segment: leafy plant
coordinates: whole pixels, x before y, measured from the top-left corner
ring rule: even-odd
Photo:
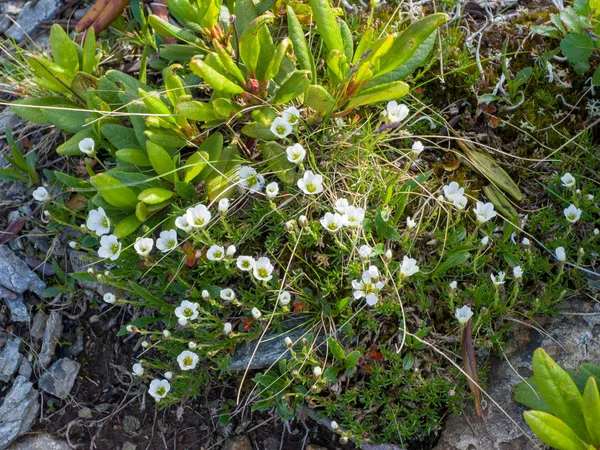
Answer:
[[[36,171],[36,157],[34,152],[30,152],[25,156],[20,147],[19,143],[15,142],[13,135],[9,127],[7,125],[5,132],[6,139],[10,150],[10,156],[6,153],[2,156],[14,167],[10,168],[0,168],[0,179],[8,181],[22,181],[26,182],[28,186],[39,184],[40,181]]]

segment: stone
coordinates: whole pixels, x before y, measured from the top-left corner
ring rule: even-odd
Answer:
[[[532,450],[541,445],[522,418],[525,408],[513,401],[512,388],[533,374],[531,368],[533,353],[540,346],[559,364],[566,370],[578,370],[580,365],[585,362],[599,363],[600,359],[600,316],[594,310],[594,305],[578,300],[570,300],[562,310],[563,316],[554,318],[544,317],[536,317],[536,328],[545,330],[546,335],[529,326],[519,325],[513,328],[505,350],[505,355],[510,364],[504,359],[495,358],[488,371],[489,377],[485,391],[506,411],[507,415],[503,413],[486,397],[483,422],[476,416],[472,402],[465,404],[463,416],[451,416],[446,423],[438,444],[434,450],[470,450],[475,449],[498,450]]]
[[[83,329],[79,326],[76,330],[76,342],[69,346],[64,349],[64,355],[71,358],[74,358],[78,356],[83,352],[84,348],[84,336]]]
[[[26,291],[29,290],[40,296],[45,288],[45,284],[35,273],[31,271],[27,264],[16,256],[7,245],[0,245],[0,285],[9,290],[17,294],[22,294]]]
[[[30,436],[12,445],[8,450],[70,450],[70,448],[66,441],[60,440],[49,434],[35,434],[37,435]]]
[[[6,108],[0,115],[0,126],[3,134],[7,126],[11,129],[21,120],[17,114]],[[12,22],[6,17],[6,13],[2,12],[2,6],[6,5],[10,5],[10,2],[0,3],[0,33],[4,32]],[[7,21],[8,25],[4,30],[3,28],[4,21]],[[12,223],[11,222],[9,217],[8,224]]]
[[[37,390],[33,389],[33,384],[21,376],[17,376],[11,389],[0,407],[0,450],[5,450],[20,435],[28,432],[37,416],[40,406]]]
[[[0,353],[0,381],[9,382],[13,375],[17,373],[23,357],[19,352],[21,343],[20,339],[14,338],[7,341],[4,347]]]
[[[28,322],[30,319],[28,310],[24,302],[23,294],[18,294],[9,290],[0,285],[0,297],[6,304],[10,311],[11,315],[11,322]]]
[[[52,312],[46,322],[46,326],[44,332],[41,351],[37,362],[43,367],[47,367],[50,363],[55,354],[57,342],[61,335],[63,330],[62,317],[61,312]]]
[[[72,250],[68,250],[69,258],[72,268],[72,272],[87,272],[88,268],[93,267],[99,272],[103,272],[107,267],[101,263],[93,263],[88,254],[84,252]],[[83,281],[79,280],[78,283],[81,287],[90,291],[96,292],[99,296],[103,297],[106,292],[113,292],[114,288],[112,288],[99,282]]]
[[[136,445],[129,442],[125,442],[123,445],[122,450],[136,450],[137,448],[137,446]]]
[[[25,358],[23,358],[20,365],[18,373],[19,375],[24,377],[25,379],[29,380],[33,372],[33,368],[30,362]]]
[[[87,419],[91,419],[92,417],[92,411],[91,409],[87,407],[84,407],[78,411],[78,417],[80,418]]]
[[[226,440],[220,450],[253,450],[252,444],[248,436],[235,436]]]
[[[136,417],[131,415],[126,415],[123,419],[122,425],[125,432],[130,435],[135,435],[140,428],[141,424],[140,420]]]
[[[62,0],[38,0],[38,2],[30,1],[26,3],[20,12],[15,24],[12,25],[5,33],[6,36],[20,42],[36,30],[41,22],[52,19],[62,4]]]
[[[281,446],[281,438],[269,437],[267,437],[262,441],[262,445],[261,449],[264,450],[280,450]]]
[[[43,311],[39,310],[34,316],[32,322],[30,330],[30,334],[31,338],[38,341],[42,340],[44,333],[45,328],[48,317]]]
[[[66,399],[69,395],[74,385],[76,378],[81,366],[78,362],[72,360],[67,358],[62,358],[54,363],[47,371],[43,373],[39,380],[39,387],[46,392],[61,399]]]

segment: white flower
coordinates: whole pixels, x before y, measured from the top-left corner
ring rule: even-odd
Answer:
[[[445,185],[443,188],[444,195],[449,202],[454,202],[455,198],[459,197],[464,196],[464,188],[460,187],[457,182],[453,181],[449,185]]]
[[[283,291],[279,294],[278,299],[280,305],[285,306],[289,304],[291,300],[291,293],[288,291]]]
[[[95,154],[95,143],[93,139],[91,138],[83,138],[79,143],[79,150],[83,153],[87,155],[92,156]]]
[[[348,206],[345,212],[343,217],[345,226],[352,228],[357,228],[361,226],[365,216],[365,210],[359,207]]]
[[[279,191],[279,186],[277,182],[270,182],[266,187],[265,192],[267,197],[270,198],[274,198],[278,195]]]
[[[180,229],[186,232],[188,232],[192,230],[192,225],[188,222],[187,213],[182,216],[177,217],[175,221],[175,226]]]
[[[86,223],[88,229],[95,232],[97,236],[101,236],[110,232],[110,221],[106,214],[105,210],[101,206],[96,210],[90,210]]]
[[[144,238],[138,237],[134,244],[134,248],[138,254],[143,257],[148,256],[151,251],[153,247],[154,243],[153,239],[149,238]]]
[[[339,198],[341,199],[337,199],[334,206],[336,211],[341,214],[344,214],[349,206],[349,204],[348,200],[344,198]]]
[[[338,213],[333,213],[327,212],[323,218],[320,221],[323,227],[329,232],[334,233],[338,231],[344,224],[344,220],[342,216]]]
[[[354,291],[353,295],[355,299],[369,296],[369,294],[375,294],[375,299],[371,295],[367,300],[374,304],[378,302],[377,295],[384,286],[383,282],[379,280],[379,272],[376,266],[369,266],[371,267],[362,274],[361,280],[352,280],[352,287]]]
[[[489,241],[489,236],[484,236],[481,240],[480,242],[483,247],[484,245],[484,247],[488,245]]]
[[[269,258],[265,257],[260,257],[255,263],[253,269],[253,273],[255,278],[259,280],[268,281],[272,279],[272,274],[274,267],[270,262]]]
[[[593,231],[593,234],[596,235],[596,236],[600,234],[600,230],[597,228],[596,227]]]
[[[116,297],[113,293],[107,292],[109,293],[105,293],[103,297],[104,302],[108,303],[109,304],[114,304],[116,301]]]
[[[525,236],[522,240],[522,244],[525,246],[529,246],[530,244],[530,240],[526,237]]]
[[[265,181],[263,176],[257,172],[254,168],[247,166],[241,166],[238,170],[238,175],[240,178],[240,186],[248,190],[252,193],[256,193],[261,192],[263,186]]]
[[[282,118],[289,124],[293,126],[293,125],[297,124],[300,118],[300,113],[298,109],[292,106],[284,110],[282,114]]]
[[[309,226],[309,222],[307,216],[305,215],[300,215],[298,218],[298,223],[300,227],[305,228]]]
[[[236,245],[229,245],[226,250],[226,255],[227,257],[231,257],[235,254],[237,250],[235,246]]]
[[[379,269],[374,265],[370,265],[368,269],[363,273],[362,278],[363,280],[367,279],[375,281],[378,281],[380,276]]]
[[[210,221],[212,216],[206,205],[200,204],[192,208],[187,209],[186,214],[186,218],[189,225],[194,228],[202,228],[206,226]]]
[[[285,118],[281,117],[275,118],[270,127],[270,131],[276,136],[281,139],[287,137],[293,130],[292,126]]]
[[[421,141],[415,141],[412,146],[411,152],[413,156],[417,157],[424,149],[424,146]]]
[[[223,259],[225,255],[225,251],[224,247],[216,245],[212,245],[208,250],[206,255],[208,260],[215,261],[219,261]]]
[[[168,252],[176,248],[178,244],[177,232],[174,228],[170,230],[165,230],[161,232],[159,237],[156,241],[156,248],[162,252]]]
[[[379,297],[374,293],[370,293],[365,296],[365,300],[368,306],[375,306],[379,301]]]
[[[561,262],[565,262],[566,260],[566,253],[564,247],[561,246],[556,248],[555,253],[556,258]]]
[[[311,195],[321,193],[323,190],[323,179],[322,175],[315,174],[311,171],[306,171],[303,175],[303,177],[297,181],[297,185],[305,194],[309,194]]]
[[[291,338],[288,336],[284,339],[284,343],[286,347],[291,348],[293,346],[293,342]]]
[[[581,216],[582,210],[578,208],[573,204],[571,204],[568,208],[564,209],[564,214],[566,218],[570,223],[574,223],[578,221]]]
[[[587,198],[588,198],[589,201],[593,201],[595,197],[593,194],[588,194]]]
[[[456,196],[453,201],[453,206],[455,206],[458,210],[462,210],[467,206],[468,200],[466,196],[462,195],[458,196]]]
[[[113,261],[118,259],[120,255],[121,249],[121,244],[118,239],[115,235],[110,235],[106,236],[102,236],[100,242],[101,246],[98,251],[99,258],[108,258]]]
[[[316,366],[313,368],[313,372],[314,376],[319,377],[322,375],[322,368],[320,366]]]
[[[515,266],[513,269],[513,275],[516,280],[517,280],[521,279],[523,275],[523,271],[521,267],[519,266]]]
[[[419,268],[417,264],[415,259],[410,258],[405,255],[403,259],[402,263],[400,267],[400,274],[401,278],[407,278],[419,272]]]
[[[230,204],[230,202],[228,198],[224,198],[218,201],[218,211],[221,213],[225,213],[228,211]]]
[[[286,152],[288,161],[295,164],[299,164],[305,159],[306,155],[306,151],[302,145],[298,143],[286,147]]]
[[[384,257],[384,259],[388,262],[390,262],[391,261],[393,257],[393,253],[392,253],[391,249],[389,249],[385,252]]]
[[[171,335],[170,331],[165,329],[162,333],[165,338],[169,338]]]
[[[127,325],[126,327],[126,331],[129,333],[133,333],[134,332],[134,328],[133,325]]]
[[[237,257],[236,264],[239,269],[243,271],[249,271],[253,269],[255,264],[255,259],[249,256],[244,256],[242,255]]]
[[[40,186],[33,191],[32,195],[35,200],[41,202],[45,201],[50,199],[50,196],[48,192],[44,187]]]
[[[252,316],[257,320],[261,318],[262,314],[256,307],[253,307],[251,311]]]
[[[337,430],[339,427],[338,423],[336,421],[332,421],[330,424],[330,428],[333,430]]]
[[[232,325],[230,322],[227,322],[223,323],[223,332],[225,335],[229,335],[232,331]]]
[[[449,286],[451,290],[455,290],[457,287],[457,281],[452,281],[449,285]]]
[[[382,114],[386,119],[389,123],[394,123],[399,122],[405,119],[409,115],[409,110],[407,106],[403,104],[398,104],[397,101],[390,101],[387,105],[385,110]]]
[[[195,369],[197,365],[199,358],[195,353],[188,350],[184,350],[177,358],[177,361],[181,369],[185,371]]]
[[[191,341],[189,342],[188,343],[188,347],[189,349],[193,349],[197,348],[197,344],[195,342]]]
[[[142,341],[141,345],[143,348],[147,348],[151,345],[150,344],[149,342],[144,340],[145,341]]]
[[[185,299],[174,311],[175,315],[180,319],[185,319],[187,324],[187,321],[195,320],[199,314],[198,308],[200,306],[196,303],[191,302]]]
[[[233,290],[229,288],[225,288],[220,291],[220,297],[225,301],[232,301],[236,298],[236,294]]]
[[[410,230],[416,227],[416,221],[411,218],[412,217],[407,217],[406,222],[406,226],[408,230]]]
[[[465,305],[461,308],[456,310],[455,315],[460,324],[466,324],[473,315],[471,308]]]
[[[171,380],[173,377],[173,373],[169,371],[164,373],[164,377],[168,380]]]
[[[492,281],[495,286],[499,286],[505,283],[504,279],[505,277],[505,272],[500,271],[497,275],[491,274],[490,273],[490,277]]]
[[[208,290],[204,289],[206,290],[202,290],[201,295],[204,300],[207,301],[211,299],[211,296]]]
[[[567,172],[561,177],[562,185],[565,187],[570,188],[574,186],[576,182],[575,178],[569,173]]]
[[[144,369],[142,364],[140,363],[134,363],[132,367],[132,374],[136,376],[142,376],[144,373]]]
[[[68,242],[69,247],[73,249],[77,249],[79,245],[76,241],[69,241],[69,244]]]
[[[476,216],[478,224],[482,224],[494,218],[497,214],[494,209],[494,205],[491,203],[484,203],[478,201],[475,208],[473,210]]]
[[[358,250],[359,256],[364,259],[366,259],[370,257],[372,253],[372,249],[369,245],[365,244],[358,248]]]
[[[170,383],[166,380],[155,380],[157,379],[151,381],[149,388],[149,394],[158,402],[167,395],[170,390]]]

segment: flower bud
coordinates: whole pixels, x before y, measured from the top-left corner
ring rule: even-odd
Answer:
[[[330,426],[332,430],[336,430],[340,427],[339,426],[336,421],[332,421],[330,425]]]
[[[193,349],[197,348],[197,344],[195,342],[191,341],[188,343],[188,347],[189,349]]]
[[[347,436],[342,436],[340,439],[340,443],[343,444],[347,444],[349,439],[348,438]]]
[[[79,247],[79,243],[75,241],[70,241],[68,244],[70,248],[74,249],[78,249]]]
[[[287,221],[284,226],[284,230],[289,233],[293,233],[294,231],[294,222],[290,220],[291,221]]]
[[[284,340],[284,342],[287,348],[291,348],[293,346],[293,342],[291,338],[290,337],[286,337]]]
[[[320,392],[319,391],[319,387],[315,384],[314,383],[311,387],[311,392],[316,393]]]
[[[298,223],[300,227],[305,228],[309,226],[309,222],[306,216],[305,215],[301,215],[298,219]]]
[[[163,329],[163,336],[166,338],[170,338],[171,334],[170,331],[165,329],[164,331]]]
[[[319,366],[317,366],[313,368],[313,373],[316,377],[320,377],[322,374],[322,368]]]
[[[143,342],[141,344],[143,348],[148,348],[150,346],[149,342],[145,341],[141,341]]]

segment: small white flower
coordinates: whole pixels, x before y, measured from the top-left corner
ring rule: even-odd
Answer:
[[[419,268],[415,259],[410,258],[405,255],[402,262],[400,269],[400,274],[401,278],[407,278],[419,272]]]
[[[384,257],[384,259],[388,262],[390,262],[391,261],[393,257],[393,253],[392,253],[391,249],[389,249],[385,252]]]
[[[300,215],[298,218],[298,223],[300,227],[305,228],[309,226],[309,222],[307,216],[303,215]]]
[[[236,294],[233,290],[229,288],[225,288],[220,291],[220,297],[225,301],[232,301],[236,298]]]
[[[476,216],[478,224],[482,224],[485,223],[494,218],[497,214],[492,203],[484,203],[478,201],[475,208],[473,210]]]
[[[225,250],[224,246],[212,245],[208,250],[206,255],[208,260],[214,261],[218,261],[222,260],[225,256]]]
[[[293,346],[293,342],[291,338],[288,336],[284,339],[284,343],[286,347],[291,348]]]
[[[69,241],[69,243],[68,244],[70,248],[74,249],[78,248],[79,244],[75,241]]]
[[[144,340],[143,342],[142,340],[141,346],[144,348],[148,348],[150,346],[149,342]]]
[[[265,257],[260,257],[255,263],[253,269],[253,273],[255,278],[259,280],[268,281],[272,279],[272,275],[274,267],[270,262],[269,258]]]
[[[290,221],[285,222],[284,226],[284,230],[289,233],[290,233],[294,232],[295,224],[293,220],[288,220]]]
[[[134,248],[138,254],[143,257],[149,255],[153,247],[154,243],[153,239],[149,238],[144,238],[138,237],[134,244]]]
[[[244,256],[242,255],[237,257],[236,264],[239,269],[243,271],[250,271],[254,268],[255,262],[254,258],[253,258],[249,256]]]
[[[116,297],[113,293],[107,292],[109,293],[105,293],[103,297],[104,302],[108,303],[109,304],[114,304],[116,301]]]
[[[327,212],[323,218],[320,221],[323,227],[329,232],[334,233],[338,231],[344,224],[344,220],[342,216],[338,213],[333,213]]]
[[[323,191],[323,179],[322,175],[315,174],[311,171],[307,171],[302,175],[304,176],[297,181],[297,186],[306,194],[312,195],[320,193]]]
[[[184,350],[177,358],[177,361],[181,369],[185,371],[195,369],[197,365],[199,359],[197,354],[188,350]]]
[[[171,335],[170,331],[165,329],[162,333],[165,338],[169,338]]]
[[[408,230],[410,230],[416,227],[417,222],[410,217],[407,217],[406,222],[406,226]]]
[[[171,380],[173,377],[173,373],[169,371],[164,373],[164,377],[168,380]]]
[[[120,255],[121,249],[121,244],[118,239],[115,235],[110,235],[106,236],[102,236],[100,242],[101,246],[98,251],[99,258],[108,258],[113,261],[118,259]]]
[[[361,258],[366,259],[370,257],[372,253],[372,249],[369,245],[365,244],[361,246],[360,246],[358,250],[359,255]]]
[[[505,280],[505,272],[500,271],[497,275],[493,274],[490,274],[490,277],[492,281],[495,286],[499,286],[505,283],[504,278]]]
[[[198,308],[200,306],[196,303],[191,302],[187,300],[181,302],[180,306],[177,307],[174,312],[176,316],[181,319],[185,319],[187,321],[195,320],[199,314]]]
[[[252,316],[257,320],[261,318],[262,314],[259,309],[258,309],[255,307],[253,307],[251,311]]]
[[[380,272],[379,274],[379,269],[374,265],[370,265],[368,269],[363,273],[362,277],[363,281],[367,279],[376,282],[379,280]]]
[[[531,244],[529,239],[526,237],[525,236],[522,240],[522,244],[525,246],[529,246]]]
[[[95,153],[95,143],[93,139],[91,138],[83,138],[79,143],[79,150],[83,153],[89,156],[93,156]]]
[[[570,223],[574,223],[578,221],[581,216],[582,210],[578,208],[573,204],[571,204],[568,208],[564,209],[564,214],[566,218]]]
[[[365,296],[365,300],[368,306],[375,306],[379,301],[379,297],[374,293],[370,293]]]
[[[424,150],[424,146],[421,141],[415,141],[412,146],[411,152],[414,157],[415,157],[419,156],[422,151]]]
[[[211,299],[211,296],[208,290],[204,289],[206,290],[202,290],[201,295],[204,300],[207,301]]]
[[[133,333],[134,331],[134,327],[131,325],[127,325],[126,327],[126,331],[129,333]]]
[[[284,306],[288,305],[291,301],[291,293],[288,291],[283,291],[279,294],[278,299],[280,305]]]
[[[281,117],[275,118],[270,127],[270,131],[276,136],[281,139],[287,137],[293,130],[292,126],[285,118]]]
[[[210,221],[212,216],[206,205],[200,204],[192,208],[187,209],[186,214],[186,218],[189,225],[194,228],[202,228],[208,225]]]
[[[565,262],[566,260],[566,253],[564,247],[560,246],[556,248],[555,253],[556,258],[561,262]]]
[[[279,186],[277,182],[270,182],[266,187],[265,192],[267,197],[272,199],[276,197],[279,193]]]
[[[178,244],[177,232],[174,228],[170,230],[165,230],[160,233],[159,237],[156,241],[156,248],[162,252],[168,252],[176,248]]]
[[[565,187],[570,188],[574,186],[576,182],[575,178],[569,173],[567,172],[561,177],[562,185]]]
[[[341,214],[344,214],[349,206],[349,201],[345,198],[339,198],[341,199],[337,199],[334,206],[336,211]]]
[[[320,377],[322,374],[322,368],[319,366],[315,366],[313,369],[313,373],[315,377]]]
[[[191,349],[195,349],[197,348],[197,344],[195,342],[191,341],[189,342],[188,343],[188,348]]]
[[[489,241],[489,236],[484,236],[481,240],[480,242],[483,247],[484,245],[484,247],[488,245]]]
[[[409,110],[407,106],[403,104],[398,104],[397,101],[390,101],[387,105],[385,110],[382,114],[386,119],[389,123],[394,123],[399,122],[405,119],[409,115]]]
[[[587,198],[589,201],[593,201],[595,197],[593,194],[588,194]]]
[[[110,221],[106,214],[105,210],[101,206],[96,210],[90,210],[86,223],[87,228],[92,231],[96,233],[97,236],[101,236],[110,233]]]
[[[466,324],[473,315],[471,308],[465,305],[461,308],[456,310],[455,315],[460,324]]]
[[[453,181],[449,185],[445,185],[443,188],[444,195],[449,202],[454,202],[455,198],[459,197],[464,196],[464,188],[460,187],[460,186],[457,182]]]
[[[227,257],[231,257],[235,254],[237,250],[235,246],[236,245],[229,245],[226,250],[226,255]]]
[[[305,159],[306,155],[306,151],[302,145],[298,143],[286,147],[286,152],[288,161],[295,164],[299,164]]]
[[[166,380],[155,380],[157,379],[151,381],[149,388],[149,394],[158,402],[167,395],[170,390],[170,383]]]
[[[134,363],[132,367],[132,374],[136,376],[142,376],[144,373],[144,369],[142,364],[140,363]]]
[[[223,325],[223,332],[225,335],[229,335],[232,331],[232,324],[229,322],[225,322]]]
[[[600,234],[600,230],[597,228],[596,227],[593,231],[593,234],[596,235],[596,236]]]
[[[352,228],[357,228],[361,226],[365,216],[365,211],[363,208],[351,206],[348,206],[345,212],[343,217],[345,226]]]
[[[449,286],[451,290],[455,290],[457,287],[457,281],[452,281],[449,285]]]
[[[218,211],[223,214],[227,212],[229,208],[230,204],[230,202],[228,198],[224,198],[218,201]]]
[[[187,217],[187,213],[182,216],[177,217],[175,220],[175,226],[180,229],[186,232],[187,232],[191,231],[193,227],[192,226],[188,221]]]
[[[46,201],[50,199],[50,196],[48,192],[44,187],[40,186],[33,191],[32,195],[35,200],[39,202],[41,202]]]
[[[300,114],[299,110],[295,107],[292,106],[284,110],[282,114],[282,118],[289,124],[293,126],[293,125],[297,124],[300,118]]]
[[[240,179],[239,183],[241,187],[246,189],[252,193],[257,193],[261,191],[265,182],[264,177],[260,174],[253,168],[248,166],[241,166],[238,170],[238,175]]]
[[[460,196],[456,196],[453,201],[453,206],[454,206],[459,210],[464,210],[468,203],[468,200],[466,196],[462,195]]]
[[[338,423],[336,421],[332,421],[330,424],[331,429],[333,430],[337,430],[339,427]]]
[[[519,266],[515,266],[513,269],[513,275],[516,280],[517,280],[521,279],[523,275],[523,271],[521,267]]]

